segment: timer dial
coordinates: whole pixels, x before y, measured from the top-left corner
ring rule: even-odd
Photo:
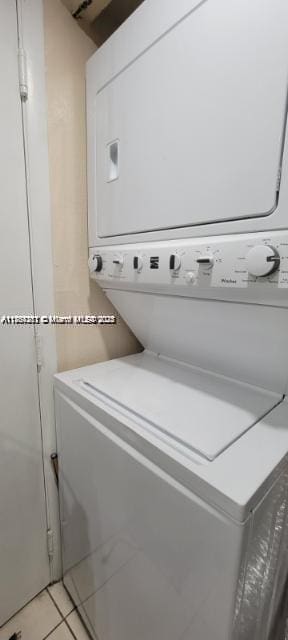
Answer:
[[[98,272],[100,272],[102,269],[103,265],[103,261],[101,256],[97,254],[92,254],[89,259],[89,268],[91,273]]]
[[[247,257],[247,266],[248,272],[252,275],[259,277],[264,277],[270,275],[278,269],[280,265],[280,257],[278,252],[276,248],[272,246],[268,245],[257,245],[248,252]]]

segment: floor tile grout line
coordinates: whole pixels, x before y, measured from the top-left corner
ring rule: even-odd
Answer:
[[[1,630],[5,628],[8,623],[11,623],[13,619],[19,614],[43,593],[47,593],[49,598],[52,602],[55,608],[59,614],[61,619],[57,624],[53,627],[49,631],[41,640],[47,640],[55,631],[57,629],[63,624],[67,627],[72,636],[74,640],[78,640],[73,631],[67,622],[66,619],[76,608],[73,602],[71,601],[72,608],[65,618],[51,594],[49,590],[50,585],[47,586],[35,596],[10,618],[1,626]]]
[[[90,639],[92,640],[92,636],[91,633],[88,628],[86,623],[83,620],[81,616],[77,610],[77,607],[75,611],[77,617],[80,621],[87,636],[87,640]],[[77,636],[76,636],[74,631],[70,625],[67,617],[66,622],[66,623],[73,636],[74,639],[75,637],[75,640],[78,640]],[[97,638],[98,640],[98,635]]]
[[[68,618],[67,620],[66,618],[65,623],[71,633],[72,637],[73,635],[74,640],[78,640],[78,639],[70,625],[68,621]]]
[[[69,630],[74,639],[74,640],[78,640],[77,636],[76,636],[74,631],[70,625],[68,621],[69,616],[74,612],[75,612],[77,616],[83,625],[88,636],[90,638],[91,636],[83,622],[77,610],[77,608],[73,601],[71,599],[69,595],[67,590],[62,581],[60,581],[60,583],[65,591],[71,603],[72,607],[72,608],[66,616],[62,613],[57,604],[56,601],[52,595],[49,590],[49,587],[47,587],[47,590],[52,601],[62,618],[61,624],[65,623],[65,624]],[[43,640],[47,640],[45,639],[50,637],[46,636]],[[61,625],[56,625],[58,626],[54,628],[56,628]],[[50,585],[48,586],[52,586],[54,585]],[[55,629],[51,632],[52,633]]]
[[[66,621],[66,619],[75,609],[76,608],[73,602],[71,601],[72,608],[66,616],[63,614],[56,601],[52,595],[49,590],[49,588],[47,588],[48,593],[53,603],[61,617],[64,622]]]
[[[61,617],[61,621],[62,623],[65,619],[60,609],[56,603],[56,602],[52,596],[49,590],[49,587],[47,587],[47,592],[53,604],[57,610]]]
[[[71,613],[75,612],[78,617],[83,625],[88,636],[88,638],[92,638],[90,631],[89,632],[87,626],[84,622],[79,612],[78,607],[70,595],[68,590],[63,580],[63,587],[71,601],[74,606],[73,610],[66,616],[65,620],[74,637],[75,637],[74,632],[70,626],[68,620],[69,617]],[[77,593],[78,593],[76,586],[74,585],[75,588]],[[73,585],[74,583],[73,579],[72,577]],[[98,640],[98,636],[97,635],[97,640]]]
[[[63,623],[63,620],[61,620],[53,629],[49,631],[48,635],[44,636],[45,637],[40,640],[46,640],[53,634],[55,630],[59,628]]]
[[[62,584],[62,585],[65,592],[68,597],[70,602],[71,602],[72,608],[69,612],[65,617],[65,621],[66,621],[69,615],[74,611],[78,612],[77,611],[77,606],[74,601],[70,595],[68,590],[65,585],[63,581]]]
[[[47,587],[47,590],[51,599],[57,610],[60,614],[63,621],[64,620],[65,622],[66,619],[76,608],[75,604],[72,601],[69,595],[62,582],[57,582],[54,584],[61,584],[63,588],[71,603],[72,607],[69,612],[65,616],[62,612],[59,606],[56,601],[56,598],[53,597],[49,590],[49,587]],[[48,586],[52,586],[54,585],[50,585]]]
[[[39,596],[43,593],[47,591],[47,587],[44,587],[41,591],[34,596],[25,604],[18,610],[0,626],[0,628],[1,630],[5,628],[5,626],[9,624],[13,619],[14,618],[19,614],[27,607]]]

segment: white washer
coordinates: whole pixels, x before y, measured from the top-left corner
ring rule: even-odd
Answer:
[[[288,486],[287,481],[288,405],[280,395],[199,370],[145,352],[141,354],[60,374],[56,378],[56,412],[59,443],[64,582],[81,613],[93,637],[104,640],[219,640],[277,638],[273,631],[288,569],[288,542],[286,533]]]

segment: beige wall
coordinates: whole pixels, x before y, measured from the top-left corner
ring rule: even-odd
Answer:
[[[85,125],[85,63],[95,50],[95,44],[80,30],[75,21],[59,0],[44,0],[44,19],[47,95],[48,103],[48,135],[50,170],[55,297],[55,312],[61,315],[95,313],[110,313],[114,310],[96,283],[90,281],[87,266],[86,130]],[[139,344],[121,319],[116,327],[57,327],[58,369],[63,370],[132,353],[139,349]]]

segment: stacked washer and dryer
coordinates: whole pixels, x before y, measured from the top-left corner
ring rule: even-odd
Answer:
[[[288,400],[288,140],[286,136],[288,76],[288,0],[147,0],[87,63],[89,229],[89,260],[91,277],[97,281],[145,348],[142,353],[56,375],[55,394],[59,447],[64,581],[93,638],[100,640],[273,640],[285,637],[285,592],[288,574]]]

